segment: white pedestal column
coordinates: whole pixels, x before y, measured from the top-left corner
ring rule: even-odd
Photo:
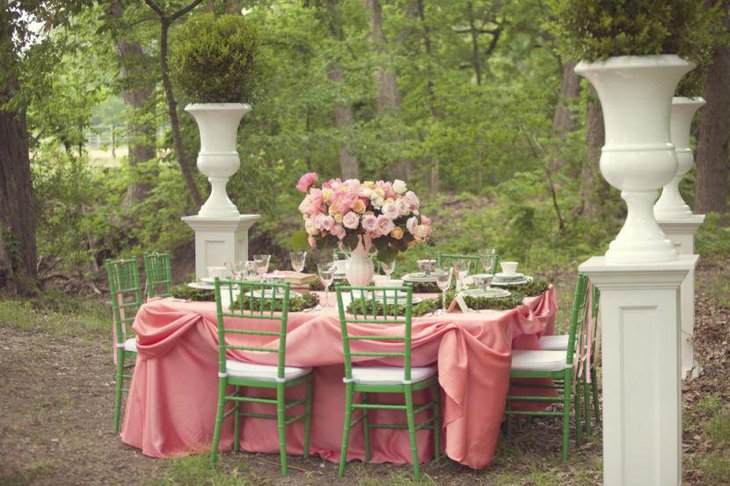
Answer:
[[[648,264],[607,264],[605,257],[593,257],[579,266],[579,271],[587,274],[601,292],[603,403],[603,438],[604,484],[608,486],[670,486],[681,484],[681,404],[679,291],[681,283],[697,261],[697,255],[681,255],[676,261]]]
[[[195,231],[195,257],[196,279],[207,277],[207,266],[222,266],[227,262],[236,262],[248,259],[248,229],[261,217],[257,213],[232,217],[223,217],[189,216],[180,218],[185,222]]]
[[[681,337],[681,350],[682,378],[688,378],[695,366],[693,344],[693,334],[695,313],[694,306],[694,271],[692,268],[682,283],[680,289]],[[680,220],[657,218],[659,225],[667,236],[675,245],[679,254],[688,255],[694,254],[694,234],[705,219],[705,215],[694,215],[689,218]]]

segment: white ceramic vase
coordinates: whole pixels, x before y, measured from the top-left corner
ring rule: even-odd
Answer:
[[[236,137],[239,123],[244,115],[251,110],[250,105],[238,103],[202,103],[186,105],[185,110],[193,116],[199,128],[201,146],[197,161],[197,167],[208,179],[211,185],[211,191],[210,195],[199,211],[199,216],[212,217],[237,217],[241,214],[229,198],[226,191],[226,185],[230,177],[236,173],[240,166],[240,160],[236,146]]]
[[[346,265],[345,273],[348,283],[352,286],[367,286],[371,283],[374,273],[374,264],[369,254],[370,241],[363,243],[362,238],[357,247],[351,253]]]
[[[696,111],[705,104],[705,100],[701,98],[674,97],[672,101],[671,114],[671,138],[678,160],[678,167],[677,172],[672,180],[664,186],[660,197],[654,206],[654,213],[657,219],[668,220],[680,220],[693,217],[693,213],[682,197],[679,191],[679,183],[683,176],[690,171],[694,163],[693,151],[690,147],[690,133],[692,121]]]
[[[674,261],[678,255],[673,243],[667,238],[657,223],[653,211],[658,189],[670,182],[677,172],[678,162],[670,134],[670,114],[672,98],[678,82],[695,65],[674,55],[655,55],[651,56],[621,56],[595,62],[580,62],[575,69],[576,73],[587,78],[597,91],[602,105],[605,127],[605,142],[600,161],[601,172],[609,184],[621,190],[621,196],[627,204],[627,216],[621,231],[610,244],[605,259],[610,263],[642,263]]]

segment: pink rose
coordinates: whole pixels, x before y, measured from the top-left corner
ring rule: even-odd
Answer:
[[[310,187],[317,183],[317,174],[313,172],[310,172],[305,174],[300,178],[296,187],[298,190],[306,193]]]
[[[381,215],[377,217],[377,225],[380,233],[384,235],[389,234],[393,230],[395,226],[392,220],[385,215]]]
[[[414,236],[416,240],[421,241],[427,240],[431,232],[431,228],[427,226],[423,225],[418,225],[415,229]]]
[[[342,224],[336,224],[332,227],[331,232],[331,234],[341,240],[346,236],[346,231]]]
[[[428,226],[432,225],[431,224],[431,220],[429,217],[425,216],[421,216],[421,224]]]
[[[308,242],[310,246],[310,247],[315,248],[317,247],[317,243],[315,238],[314,237],[310,235],[308,238]]]
[[[415,235],[415,231],[417,226],[418,226],[418,218],[414,216],[414,217],[409,218],[406,223],[406,227],[409,232],[413,235]]]
[[[310,193],[306,196],[299,206],[299,209],[302,213],[310,216],[314,216],[320,212],[322,207],[322,191],[319,189],[311,189]]]
[[[359,216],[355,212],[349,211],[343,218],[342,224],[343,224],[345,228],[351,229],[355,229],[358,227],[360,220]]]
[[[398,199],[395,204],[400,216],[406,216],[410,214],[411,212],[408,204],[402,199]]]
[[[420,206],[420,202],[418,198],[414,192],[408,191],[403,197],[404,202],[408,205],[410,210],[414,212],[418,210]]]
[[[394,220],[398,218],[400,213],[395,203],[387,203],[383,205],[382,210],[383,215],[387,216],[390,220]]]
[[[362,216],[362,225],[366,232],[371,232],[375,231],[378,227],[378,219],[374,215],[369,214]]]

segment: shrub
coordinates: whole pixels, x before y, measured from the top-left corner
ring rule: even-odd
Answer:
[[[171,76],[190,102],[218,103],[229,102],[249,103],[255,101],[259,87],[257,82],[258,74],[257,56],[259,40],[258,30],[239,15],[225,15],[218,17],[211,13],[202,15],[187,22],[176,32],[176,38],[170,58]]]

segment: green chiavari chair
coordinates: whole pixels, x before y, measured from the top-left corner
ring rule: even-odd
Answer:
[[[146,296],[148,299],[155,296],[162,297],[172,297],[173,280],[172,273],[171,256],[170,252],[153,252],[144,255],[143,259],[146,279]]]
[[[507,431],[511,429],[511,417],[515,415],[540,416],[559,416],[563,418],[561,459],[566,460],[568,456],[568,451],[570,430],[571,398],[575,399],[575,418],[576,442],[581,443],[582,416],[579,391],[574,389],[574,354],[576,350],[576,337],[586,321],[588,276],[579,275],[577,281],[569,325],[568,346],[566,350],[513,350],[510,378],[515,379],[551,379],[553,384],[538,385],[512,383],[513,388],[544,390],[549,389],[557,392],[557,396],[546,396],[537,394],[523,395],[508,394],[505,411],[507,418]],[[529,402],[545,404],[552,403],[562,403],[562,410],[512,410],[511,405],[515,402]]]
[[[480,258],[478,255],[457,254],[453,254],[441,252],[437,252],[437,264],[439,268],[444,268],[444,265],[451,266],[451,262],[454,260],[465,260],[470,262],[472,270],[470,273],[481,273],[482,269]],[[499,265],[500,258],[496,254],[490,273],[495,274]]]
[[[142,304],[142,292],[139,279],[137,258],[131,259],[106,260],[104,264],[107,272],[113,312],[113,328],[115,337],[116,355],[114,420],[114,432],[119,433],[120,413],[123,391],[129,391],[124,388],[124,379],[131,379],[131,373],[124,373],[133,367],[137,353],[135,337],[126,338],[129,335],[133,335],[131,328],[139,308]]]
[[[336,289],[344,353],[346,396],[345,414],[340,462],[338,474],[341,478],[345,471],[350,429],[362,421],[366,462],[371,459],[370,428],[400,428],[408,430],[415,478],[421,477],[416,440],[416,430],[432,429],[434,434],[434,457],[440,457],[440,390],[436,366],[411,367],[411,337],[412,287],[363,287],[337,286]],[[370,410],[397,410],[406,412],[406,424],[372,423],[369,414]],[[353,364],[353,358],[401,358],[404,366],[370,366]],[[404,404],[383,404],[371,402],[369,396],[375,393],[400,393],[404,395]],[[385,341],[388,351],[361,351],[358,344],[363,341]],[[430,400],[422,404],[413,404],[413,392],[430,388]],[[350,324],[362,328],[363,324],[373,328],[373,334],[361,335],[350,334]],[[432,416],[419,424],[415,424],[415,415],[430,409]],[[349,296],[350,306],[349,313],[344,304],[344,295]],[[393,351],[393,344],[402,343],[402,351]],[[360,393],[360,403],[354,403],[355,393]],[[360,410],[357,418],[352,419],[353,412]]]
[[[211,456],[213,462],[217,461],[218,447],[222,422],[227,417],[234,414],[234,437],[233,452],[239,451],[241,417],[272,419],[277,421],[282,475],[287,476],[286,426],[304,420],[304,457],[308,458],[312,404],[312,369],[286,366],[286,339],[290,289],[289,284],[249,282],[216,279],[215,284],[218,330],[219,364],[219,394]],[[227,358],[228,350],[272,353],[277,355],[277,365],[261,365]],[[243,387],[275,389],[276,398],[251,397],[242,395]],[[276,406],[276,414],[246,412],[243,408],[244,403],[268,404]],[[285,389],[305,383],[306,389],[306,398],[286,401]],[[261,320],[268,320],[277,324],[276,330],[261,330]],[[287,415],[288,410],[298,406],[304,406],[303,414]],[[222,292],[226,294],[230,307],[225,309],[222,300]],[[224,407],[227,402],[233,402],[234,406],[224,413]],[[233,327],[225,318],[239,318]],[[232,386],[234,393],[227,393],[227,389]],[[231,340],[232,336],[238,336],[238,340]]]

